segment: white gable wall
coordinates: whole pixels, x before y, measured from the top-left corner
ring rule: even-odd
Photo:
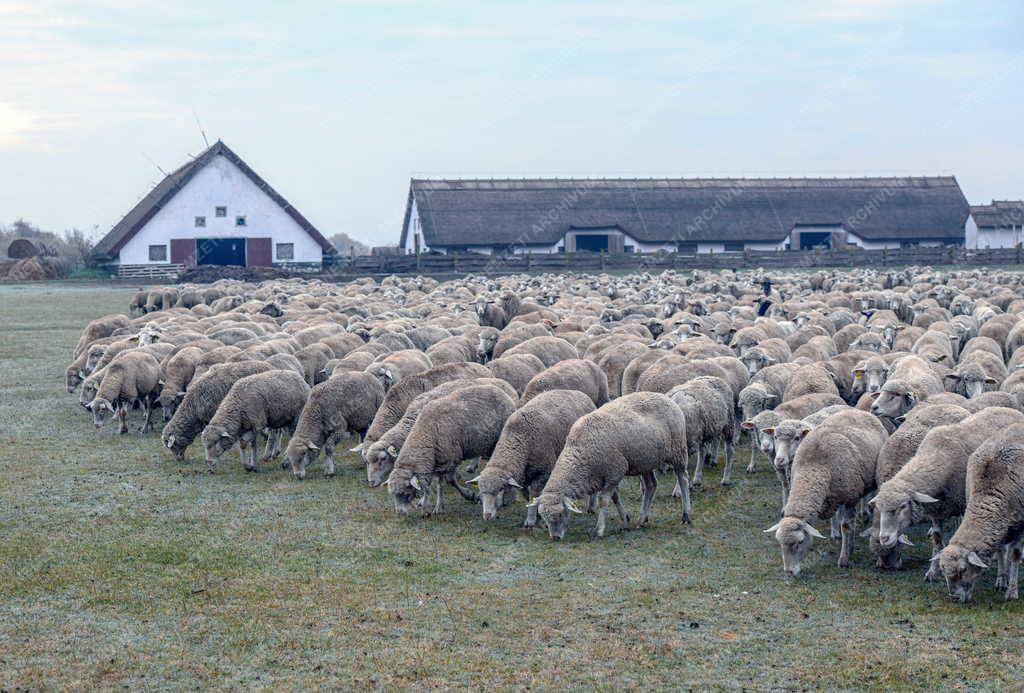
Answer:
[[[322,261],[322,247],[270,197],[257,187],[249,177],[225,157],[217,155],[189,181],[120,251],[119,260],[121,265],[150,264],[149,257],[149,245],[166,245],[168,262],[170,258],[170,238],[272,238],[273,261],[277,262],[277,243],[294,243],[294,263],[318,263]],[[244,214],[247,223],[246,227],[235,227],[235,217]],[[216,206],[227,206],[227,217],[215,217]],[[196,216],[206,216],[206,227],[195,227]]]

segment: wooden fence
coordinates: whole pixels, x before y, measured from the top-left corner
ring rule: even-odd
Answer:
[[[552,272],[649,271],[703,269],[805,269],[872,266],[876,267],[922,265],[1020,265],[1024,260],[1021,248],[971,250],[958,247],[921,247],[917,246],[888,250],[843,249],[796,251],[748,251],[699,254],[663,253],[596,253],[584,252],[551,254],[489,255],[470,253],[432,254],[337,258],[324,270],[329,273],[348,275],[414,274],[434,275],[487,274],[505,274],[527,272]]]

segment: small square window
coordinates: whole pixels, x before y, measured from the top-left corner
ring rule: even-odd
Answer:
[[[276,246],[276,256],[278,261],[290,261],[294,259],[294,243],[278,243]]]
[[[227,217],[227,206],[217,206],[215,209],[215,217]]]
[[[247,226],[246,219],[245,215],[240,215],[235,217],[235,227],[243,227]]]
[[[206,227],[206,216],[196,216],[194,222],[195,227],[199,228],[200,227]]]
[[[149,262],[167,262],[167,245],[149,245]]]

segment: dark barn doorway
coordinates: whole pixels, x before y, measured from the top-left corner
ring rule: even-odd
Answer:
[[[810,250],[818,248],[832,248],[832,236],[831,232],[800,232],[800,250]]]
[[[576,235],[576,251],[605,252],[609,251],[609,237],[605,234],[594,234],[590,235]]]
[[[198,265],[235,265],[246,266],[245,238],[215,238],[213,239],[196,239],[196,261]]]

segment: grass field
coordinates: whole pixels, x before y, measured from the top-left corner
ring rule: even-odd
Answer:
[[[75,397],[63,391],[63,373],[81,328],[93,317],[125,309],[131,290],[45,285],[0,287],[0,688],[310,688],[478,688],[504,689],[625,688],[1020,688],[1024,647],[1024,603],[1004,604],[987,575],[972,606],[948,602],[943,586],[924,584],[926,542],[920,534],[907,570],[890,575],[876,572],[862,539],[850,570],[836,569],[836,542],[818,542],[799,580],[784,580],[777,543],[761,531],[776,521],[779,493],[768,467],[724,490],[716,486],[720,468],[706,477],[706,489],[695,494],[693,527],[682,527],[664,481],[648,529],[612,533],[604,539],[590,539],[593,517],[577,519],[563,543],[552,543],[543,529],[522,530],[522,506],[508,507],[494,524],[484,525],[477,508],[449,493],[447,514],[429,519],[396,517],[385,491],[368,488],[353,455],[332,481],[320,478],[318,465],[301,484],[274,464],[247,475],[233,452],[210,474],[194,446],[185,464],[176,464],[154,435],[129,434],[117,437],[111,424],[97,433]],[[625,501],[635,515],[640,485],[627,482]]]

